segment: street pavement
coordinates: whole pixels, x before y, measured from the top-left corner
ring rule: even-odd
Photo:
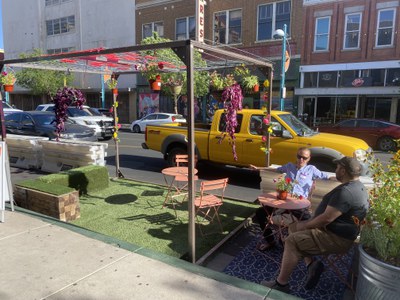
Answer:
[[[0,279],[0,299],[144,299],[148,297],[155,299],[197,299],[201,298],[212,299],[281,299],[287,296],[277,291],[224,274],[220,272],[235,256],[222,253],[216,254],[206,262],[211,267],[204,267],[133,245],[42,215],[17,207],[15,211],[10,211],[9,204],[5,216],[5,222],[0,224],[0,264],[1,268]],[[10,167],[12,185],[22,180],[33,179],[47,173]]]

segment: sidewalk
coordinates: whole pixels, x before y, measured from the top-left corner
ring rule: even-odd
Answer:
[[[18,208],[17,212],[5,211],[5,223],[0,223],[0,263],[1,269],[0,282],[4,283],[0,286],[0,299],[6,299],[170,299],[273,299],[290,299],[290,296],[268,288],[220,273],[203,267],[113,239],[51,218]]]

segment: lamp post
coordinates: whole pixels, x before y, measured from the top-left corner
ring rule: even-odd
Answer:
[[[282,52],[281,71],[280,92],[280,110],[283,111],[284,109],[284,98],[286,97],[285,76],[285,72],[286,52],[286,48],[287,30],[287,26],[285,23],[283,26],[283,30],[281,29],[276,30],[274,36],[272,37],[277,38],[282,38]]]

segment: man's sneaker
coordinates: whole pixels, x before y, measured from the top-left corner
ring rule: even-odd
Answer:
[[[278,290],[285,293],[289,294],[290,293],[290,289],[289,284],[283,285],[285,286],[280,285],[275,281],[277,280],[273,280],[271,281],[262,281],[261,284],[272,289]]]
[[[304,288],[308,290],[314,288],[318,283],[320,277],[324,269],[324,266],[322,262],[318,260],[314,260],[308,267],[308,272]]]
[[[244,223],[244,228],[248,228],[252,226],[253,224],[253,219],[250,217],[246,219]]]

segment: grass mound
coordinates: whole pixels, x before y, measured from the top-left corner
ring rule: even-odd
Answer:
[[[111,181],[109,187],[100,191],[93,192],[80,196],[81,218],[72,222],[79,226],[141,246],[175,257],[183,257],[188,251],[188,212],[187,201],[177,207],[178,218],[176,218],[172,207],[161,208],[167,191],[166,187],[120,179]],[[224,233],[217,232],[218,228],[217,224],[205,226],[204,231],[215,233],[202,237],[196,225],[196,259],[200,258],[249,216],[253,213],[257,205],[229,200],[225,200],[220,210],[220,215]]]

